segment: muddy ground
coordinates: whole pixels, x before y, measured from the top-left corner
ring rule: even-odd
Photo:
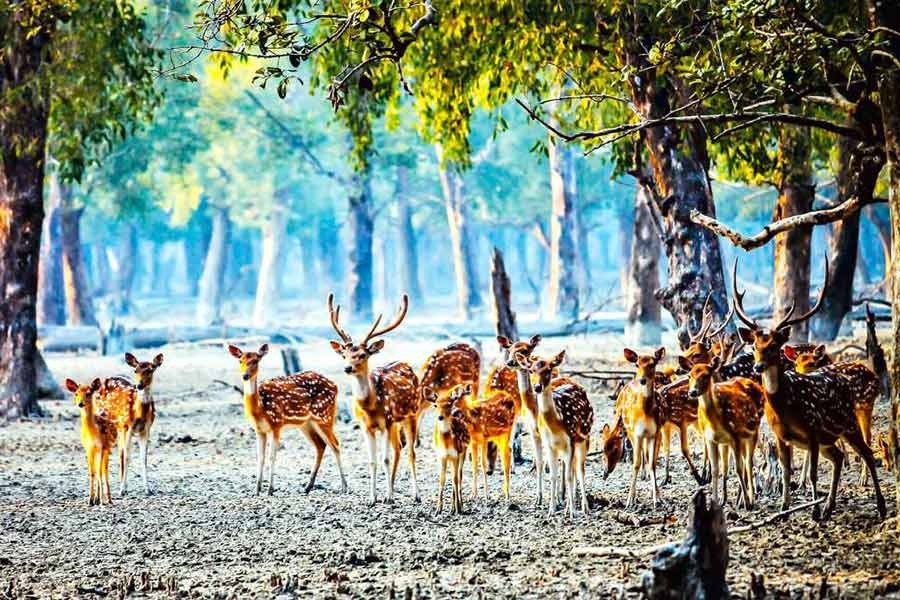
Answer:
[[[78,433],[77,410],[69,399],[43,403],[48,417],[0,427],[0,597],[303,597],[421,597],[447,598],[636,596],[648,559],[572,557],[574,546],[595,545],[640,549],[683,537],[694,484],[681,458],[673,455],[672,481],[662,488],[662,506],[650,507],[647,482],[639,482],[639,508],[625,512],[624,503],[630,469],[620,468],[604,481],[602,459],[594,455],[587,469],[593,510],[572,520],[532,508],[536,485],[526,463],[513,474],[512,507],[500,500],[500,475],[491,477],[494,498],[465,503],[468,514],[433,516],[437,480],[430,435],[423,435],[418,464],[423,503],[413,504],[404,461],[401,467],[396,504],[367,507],[367,467],[360,433],[355,424],[342,422],[338,428],[351,491],[341,495],[334,459],[327,453],[316,488],[308,496],[302,493],[313,462],[313,451],[299,432],[286,432],[279,455],[275,496],[254,497],[255,442],[235,391],[213,383],[214,378],[237,384],[236,362],[218,345],[162,348],[167,360],[157,376],[158,420],[153,432],[150,475],[153,494],[146,497],[133,462],[128,497],[119,498],[117,477],[113,476],[114,505],[88,508],[85,464]],[[849,597],[900,596],[900,556],[897,533],[877,520],[872,492],[856,485],[857,463],[844,476],[836,515],[826,524],[813,524],[807,512],[793,514],[783,522],[731,537],[729,579],[733,594],[746,595],[752,573],[764,573],[768,592],[792,597],[819,596],[825,579],[828,595]],[[119,358],[69,354],[46,356],[54,374],[79,380],[128,372]],[[300,349],[304,367],[320,370],[338,381],[344,400],[350,387],[338,361],[323,340],[310,340]],[[559,338],[546,341],[546,353],[566,345],[575,364],[599,366],[609,340]],[[414,342],[390,339],[383,359],[412,358],[418,364],[440,342]],[[778,499],[765,496],[751,514],[728,507],[729,523],[756,522],[777,511]],[[608,397],[598,389],[591,394],[596,407],[595,432],[612,411]],[[891,518],[895,516],[890,476],[881,470]],[[278,374],[280,363],[276,353],[264,362],[264,376]],[[876,431],[883,430],[885,407],[879,405]],[[823,467],[820,484],[824,492],[831,467]],[[626,515],[635,515],[650,524],[635,526]]]

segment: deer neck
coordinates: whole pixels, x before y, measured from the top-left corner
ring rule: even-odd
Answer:
[[[258,384],[256,375],[249,380],[245,380],[243,385],[244,391],[243,391],[245,410],[247,414],[252,416],[259,403]]]
[[[88,432],[91,437],[98,437],[99,432],[92,404],[85,404],[81,410],[81,420],[82,430]]]
[[[148,405],[153,404],[154,400],[154,396],[152,390],[152,386],[145,386],[141,391],[140,396],[141,400],[141,404],[145,406]]]
[[[538,407],[539,411],[545,418],[549,417],[555,420],[560,420],[557,412],[555,403],[552,396],[552,386],[548,383],[542,390],[538,397]]]
[[[698,396],[698,406],[702,408],[707,414],[717,412],[718,406],[718,398],[714,389],[714,385],[711,381],[708,388]]]
[[[368,371],[361,373],[353,374],[353,390],[354,396],[357,401],[365,406],[373,407],[375,403],[375,398],[373,386],[372,386]]]
[[[648,377],[647,383],[642,385],[635,379],[636,394],[640,398],[643,412],[646,414],[651,414],[653,410],[655,389],[653,380]]]
[[[528,400],[533,399],[535,394],[528,372],[522,369],[516,369],[516,373],[518,386],[523,402],[526,406],[529,404]]]
[[[770,365],[761,373],[761,382],[766,393],[771,396],[777,394],[779,390],[780,376],[781,374],[778,365]]]

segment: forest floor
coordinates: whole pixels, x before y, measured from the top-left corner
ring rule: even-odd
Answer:
[[[313,462],[313,451],[299,431],[283,435],[274,496],[254,496],[255,442],[236,391],[212,382],[216,379],[238,383],[237,363],[219,346],[186,345],[162,348],[166,358],[156,381],[158,419],[154,429],[150,462],[151,496],[145,496],[136,459],[132,464],[127,497],[119,497],[115,456],[111,464],[114,504],[88,508],[85,464],[78,433],[77,409],[69,399],[42,403],[49,416],[0,427],[0,598],[17,597],[298,597],[584,597],[636,597],[649,558],[584,558],[572,556],[573,547],[593,545],[640,549],[683,538],[694,484],[681,457],[673,453],[672,481],[661,488],[662,505],[651,508],[647,481],[639,481],[639,508],[627,511],[624,506],[631,466],[623,464],[605,481],[603,457],[592,456],[587,468],[592,511],[573,520],[533,508],[536,484],[527,464],[517,467],[512,480],[512,507],[500,499],[501,475],[491,476],[492,499],[466,500],[466,514],[433,516],[437,479],[430,432],[434,417],[426,416],[418,462],[423,503],[414,504],[403,460],[395,504],[367,507],[367,466],[360,433],[353,422],[338,426],[351,492],[341,495],[333,456],[326,454],[315,490],[302,494]],[[813,523],[807,510],[751,532],[731,536],[728,578],[733,594],[746,596],[752,573],[764,574],[768,593],[790,597],[818,597],[825,580],[829,597],[900,596],[900,548],[894,528],[878,521],[871,489],[857,486],[858,463],[854,462],[843,477],[837,511],[826,524]],[[51,353],[46,357],[56,376],[81,380],[128,372],[118,357]],[[605,349],[620,348],[608,338],[546,339],[545,354],[567,345],[573,364],[595,368],[622,368]],[[338,383],[345,401],[350,387],[337,358],[321,339],[300,347],[304,367],[320,370]],[[418,365],[440,341],[412,341],[389,338],[383,360],[414,357]],[[725,510],[730,526],[758,521],[778,511],[778,499],[764,496],[751,514],[730,506]],[[593,391],[596,434],[612,412],[608,392]],[[879,467],[891,518],[896,518],[891,478]],[[263,376],[279,374],[278,354],[263,362]],[[876,432],[884,430],[886,407],[879,405]],[[831,470],[826,465],[819,480],[824,491]],[[467,467],[463,480],[468,494],[471,473]],[[526,458],[531,456],[528,439],[523,442]],[[379,494],[386,486],[380,474]],[[795,503],[807,499],[795,492]]]

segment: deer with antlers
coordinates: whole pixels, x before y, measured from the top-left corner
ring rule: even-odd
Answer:
[[[378,316],[360,343],[354,343],[351,337],[340,325],[340,306],[334,307],[334,298],[332,293],[328,299],[328,307],[333,328],[342,341],[330,341],[332,349],[346,362],[344,372],[353,377],[354,413],[363,426],[366,438],[369,456],[370,484],[370,504],[376,503],[377,445],[377,436],[382,434],[384,441],[384,467],[388,470],[388,455],[391,450],[393,455],[388,476],[387,502],[393,502],[394,485],[403,442],[401,433],[407,446],[415,502],[420,501],[416,475],[416,453],[415,449],[420,401],[419,380],[408,363],[394,362],[370,370],[369,359],[384,348],[384,339],[376,339],[398,328],[405,318],[408,308],[408,297],[404,294],[397,314],[390,324],[379,328],[383,315]]]
[[[300,428],[316,449],[316,460],[305,492],[309,493],[314,486],[325,448],[330,447],[335,457],[341,478],[341,492],[347,492],[347,483],[341,461],[340,446],[334,431],[334,426],[337,412],[337,386],[331,380],[316,372],[309,371],[273,378],[258,384],[259,363],[268,353],[268,345],[264,344],[255,352],[246,352],[233,345],[228,345],[228,352],[240,362],[240,371],[244,386],[243,392],[245,416],[255,430],[257,438],[257,464],[256,495],[260,494],[267,448],[270,444],[268,494],[272,495],[274,491],[274,470],[282,431],[289,428]]]
[[[793,317],[793,306],[781,320],[769,328],[764,328],[748,315],[743,307],[743,293],[736,290],[737,258],[734,264],[734,300],[737,317],[747,326],[739,329],[740,336],[753,348],[754,370],[759,374],[764,392],[766,417],[778,441],[778,451],[782,469],[783,485],[782,507],[786,510],[790,502],[790,479],[791,447],[796,446],[808,449],[810,456],[813,499],[818,500],[816,487],[819,449],[833,465],[832,479],[824,514],[817,503],[813,509],[813,518],[828,517],[834,509],[844,454],[835,444],[840,439],[848,444],[863,460],[873,480],[878,512],[882,520],[887,512],[879,484],[872,451],[865,440],[854,411],[854,401],[864,391],[832,366],[825,366],[812,373],[802,374],[786,369],[782,357],[782,349],[790,337],[791,327],[810,318],[821,308],[828,283],[828,268],[826,259],[826,277],[816,303],[807,313]]]
[[[562,496],[562,484],[566,483],[565,506],[570,517],[574,517],[574,499],[577,479],[581,493],[581,509],[585,514],[589,510],[586,491],[585,466],[590,444],[590,435],[593,424],[593,409],[585,391],[579,384],[564,378],[554,381],[554,374],[565,358],[564,350],[549,360],[533,356],[527,357],[521,352],[514,356],[522,368],[526,368],[535,380],[534,390],[537,394],[539,423],[542,429],[542,440],[550,454],[551,494],[548,512],[552,515],[556,509],[556,499]],[[560,460],[563,464],[563,478],[561,482],[558,471]]]

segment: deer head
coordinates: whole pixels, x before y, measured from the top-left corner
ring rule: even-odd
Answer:
[[[601,431],[602,441],[602,450],[606,460],[606,469],[604,475],[604,479],[608,478],[624,455],[625,445],[624,424],[622,416],[620,414],[613,428],[611,428],[605,423]]]
[[[164,358],[163,354],[159,354],[154,357],[153,361],[149,362],[145,362],[139,361],[132,353],[125,353],[125,360],[128,365],[133,368],[138,381],[137,388],[141,390],[148,388],[152,385],[153,377],[155,372],[163,363]]]
[[[720,358],[717,356],[712,358],[710,364],[696,364],[691,367],[689,375],[689,389],[688,393],[690,397],[697,398],[704,396],[709,392],[710,388],[715,380],[715,374],[720,365]]]
[[[526,358],[530,357],[533,352],[542,339],[540,335],[534,335],[527,341],[520,341],[514,342],[503,336],[498,335],[496,339],[502,349],[506,352],[507,356],[506,366],[510,368],[517,368],[519,365],[515,357],[518,354],[523,354]]]
[[[794,370],[798,373],[803,374],[810,373],[821,367],[831,363],[832,361],[828,355],[824,344],[820,344],[811,351],[799,351],[794,346],[786,345],[783,348],[783,352],[786,358],[794,363]]]
[[[263,344],[257,352],[243,352],[237,346],[231,345],[228,346],[229,353],[240,361],[240,372],[244,381],[250,381],[256,378],[258,374],[259,364],[260,360],[267,354],[269,349],[268,344]]]
[[[625,348],[623,352],[625,360],[635,365],[636,369],[634,380],[640,385],[649,389],[655,380],[656,374],[656,369],[659,363],[665,356],[666,351],[664,347],[660,347],[655,351],[653,355],[641,355],[629,348]]]
[[[330,294],[328,298],[328,307],[332,326],[342,341],[331,340],[330,344],[333,350],[346,361],[345,374],[362,375],[368,373],[368,359],[384,347],[384,340],[375,339],[399,327],[406,315],[408,307],[408,296],[404,294],[397,314],[393,321],[388,325],[379,329],[383,315],[379,314],[363,340],[358,344],[354,343],[351,337],[339,324],[340,306],[334,307],[334,294]]]
[[[66,378],[65,383],[67,390],[74,394],[74,402],[80,409],[91,404],[93,394],[101,388],[102,383],[100,379],[96,378],[89,384],[78,385],[74,380]]]
[[[545,359],[538,357],[528,357],[521,353],[516,354],[515,357],[520,368],[527,369],[535,383],[533,387],[535,392],[541,394],[545,389],[549,389],[550,383],[554,376],[554,370],[560,366],[565,358],[565,349],[551,359]]]
[[[754,370],[761,374],[774,367],[779,367],[781,363],[782,348],[789,339],[792,326],[807,320],[820,310],[824,300],[826,290],[828,286],[828,260],[826,255],[825,262],[825,278],[816,303],[810,310],[798,317],[794,317],[795,308],[793,304],[784,317],[769,328],[762,327],[755,320],[748,316],[743,306],[744,293],[737,290],[737,274],[738,258],[735,259],[733,270],[733,284],[734,306],[737,316],[748,327],[741,327],[737,330],[742,339],[752,347],[754,356]]]

